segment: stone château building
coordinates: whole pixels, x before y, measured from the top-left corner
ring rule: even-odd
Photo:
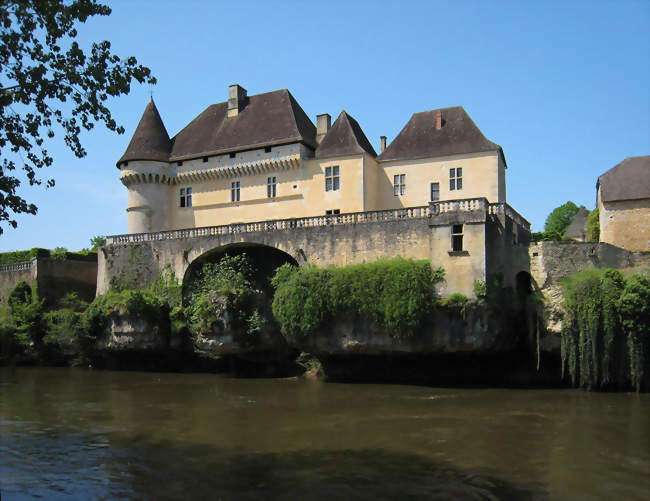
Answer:
[[[204,256],[226,245],[263,245],[278,249],[299,263],[345,265],[396,256],[430,260],[433,266],[441,266],[447,271],[441,294],[460,292],[472,297],[475,283],[498,275],[505,285],[514,286],[516,273],[529,268],[527,248],[530,237],[530,224],[506,204],[506,162],[502,148],[486,138],[461,106],[414,113],[390,145],[383,136],[378,155],[356,120],[343,110],[332,124],[330,114],[318,115],[315,126],[287,89],[250,96],[240,85],[231,85],[228,101],[209,106],[171,139],[152,99],[148,104],[127,149],[117,163],[123,184],[128,188],[128,235],[109,236],[111,267],[100,257],[98,292],[106,291],[113,276],[132,276],[133,263],[118,259],[121,245],[144,242],[154,258],[147,260],[148,281],[153,279],[156,267],[170,265],[180,278]]]
[[[386,147],[386,138],[382,136],[382,152],[378,155],[355,119],[343,110],[332,125],[329,114],[319,115],[315,127],[288,89],[249,96],[240,85],[231,85],[228,101],[211,105],[175,136],[170,139],[153,100],[149,102],[126,151],[117,163],[122,181],[128,188],[128,232],[135,233],[311,216],[424,206],[433,201],[484,197],[490,202],[506,202],[505,159],[500,146],[486,139],[461,106],[415,113],[393,142]]]

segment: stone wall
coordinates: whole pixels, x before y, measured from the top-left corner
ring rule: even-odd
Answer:
[[[565,277],[576,272],[590,268],[616,268],[625,273],[635,273],[650,274],[650,252],[638,252],[630,251],[605,243],[573,242],[541,242],[529,246],[530,268],[533,290],[541,292],[545,300],[545,324],[547,332],[559,335],[561,331],[563,313],[561,280]]]
[[[629,250],[640,251],[650,251],[650,199],[634,200],[599,203],[600,241],[609,243]]]
[[[33,260],[14,264],[0,265],[0,305],[6,305],[8,296],[11,291],[19,281],[24,281],[30,284],[36,280],[36,259]]]
[[[50,258],[37,258],[32,261],[0,266],[0,304],[6,304],[7,296],[19,281],[23,280],[30,284],[36,282],[39,296],[44,299],[46,307],[55,306],[64,295],[70,292],[77,292],[79,297],[90,302],[95,297],[97,274],[97,262],[92,262],[69,260],[58,260]]]

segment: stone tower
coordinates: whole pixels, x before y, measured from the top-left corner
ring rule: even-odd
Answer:
[[[167,131],[152,98],[147,105],[135,132],[124,154],[117,163],[122,183],[128,188],[128,201],[127,205],[128,221],[128,233],[154,232],[169,229],[169,219],[171,186],[175,173],[169,162],[171,144]]]

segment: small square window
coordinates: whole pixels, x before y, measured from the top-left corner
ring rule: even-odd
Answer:
[[[178,161],[177,164],[177,166],[181,166],[183,165],[183,161]]]
[[[405,195],[406,191],[405,178],[405,174],[402,174],[398,175],[394,175],[394,196],[396,196]]]
[[[463,224],[457,225],[452,225],[452,251],[457,252],[463,251]]]
[[[181,188],[180,191],[180,207],[183,208],[187,208],[192,207],[192,189],[193,188],[190,187],[186,188]]]
[[[231,183],[231,200],[232,202],[236,202],[240,201],[240,181],[236,181]]]
[[[234,158],[236,157],[236,153],[232,152],[234,153],[230,153],[229,156],[230,158]]]
[[[340,183],[339,166],[335,166],[331,167],[325,167],[325,191],[335,191],[340,189]]]
[[[267,197],[270,198],[275,198],[277,193],[277,177],[268,177],[267,180]]]
[[[269,147],[265,147],[265,150],[264,148],[265,153],[270,153],[272,151],[272,147],[268,146]]]
[[[434,202],[439,200],[440,198],[440,187],[439,183],[431,183],[430,186],[430,201]]]
[[[203,163],[207,163],[208,162],[208,158],[207,156],[202,158]]]
[[[450,175],[449,173],[450,181],[450,191],[457,190],[462,190],[462,168],[450,168]]]

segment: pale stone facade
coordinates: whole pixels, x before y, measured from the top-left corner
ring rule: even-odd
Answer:
[[[424,132],[445,143],[439,154],[434,150],[428,153],[399,151],[391,156],[391,149],[399,148],[399,144],[389,144],[386,153],[377,156],[356,121],[343,112],[330,128],[328,115],[321,115],[318,130],[310,123],[302,128],[308,131],[301,136],[254,144],[234,144],[215,150],[203,144],[192,144],[194,151],[176,155],[173,150],[161,151],[169,139],[155,107],[151,101],[126,153],[118,163],[121,179],[129,191],[127,211],[129,234],[198,227],[323,215],[327,213],[346,213],[423,206],[434,200],[485,198],[490,202],[506,202],[505,161],[500,147],[486,140],[461,107],[416,114],[429,116],[430,122]],[[410,121],[393,143],[408,142],[424,131],[421,122],[415,131],[409,129]],[[218,127],[226,127],[248,111],[245,106],[235,114],[236,106],[229,102],[228,113]],[[245,89],[231,85],[230,100],[246,97]],[[137,151],[145,141],[161,143],[156,147]],[[445,127],[453,128],[448,139],[444,137]],[[456,118],[456,123],[447,125],[447,116]],[[281,92],[277,91],[249,98],[254,99]],[[472,140],[478,145],[475,152],[472,148]]]
[[[248,97],[242,87],[231,85],[228,102],[211,105],[171,140],[151,100],[125,153],[118,163],[122,182],[129,190],[128,205],[129,235],[109,237],[109,245],[129,244],[151,240],[158,265],[164,261],[180,276],[214,245],[266,245],[283,251],[300,264],[344,265],[397,256],[430,260],[433,266],[443,266],[447,276],[438,289],[444,296],[457,292],[474,297],[474,281],[486,281],[494,274],[501,275],[505,285],[514,286],[516,273],[527,268],[525,248],[529,241],[529,224],[506,204],[505,157],[500,146],[486,139],[462,107],[445,108],[414,114],[395,139],[387,146],[382,138],[382,151],[378,156],[357,122],[343,110],[332,125],[330,115],[318,115],[316,127],[286,89]],[[130,264],[120,272],[114,264],[106,269],[100,257],[99,293],[108,289],[112,278],[127,274]],[[168,256],[166,242],[178,239]],[[406,221],[413,216],[421,220],[413,227]],[[333,225],[349,226],[348,230],[335,230]],[[207,237],[202,248],[197,247],[198,240]]]

